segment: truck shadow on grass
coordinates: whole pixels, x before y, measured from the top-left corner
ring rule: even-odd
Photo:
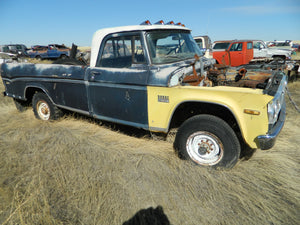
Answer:
[[[170,225],[170,222],[168,218],[164,212],[162,207],[160,206],[154,209],[153,207],[151,207],[146,209],[142,209],[136,213],[133,217],[123,223],[123,225]]]
[[[138,138],[144,138],[149,140],[158,141],[166,141],[173,145],[174,140],[176,135],[176,132],[171,131],[172,133],[173,134],[155,133],[140,128],[136,128],[131,126],[124,125],[111,122],[99,120],[100,119],[93,118],[80,114],[73,112],[68,111],[64,111],[64,116],[67,117],[71,117],[75,119],[81,120],[96,124],[112,131],[121,133],[128,136]],[[252,158],[252,157],[256,151],[256,149],[252,149],[244,144],[243,145],[242,143],[241,148],[240,160],[246,161]]]

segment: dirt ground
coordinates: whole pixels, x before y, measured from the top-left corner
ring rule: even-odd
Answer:
[[[44,122],[36,120],[31,109],[21,114],[16,110],[12,99],[0,95],[0,224],[99,224],[103,225],[120,224],[134,216],[138,210],[161,206],[167,218],[172,225],[225,224],[299,224],[300,218],[300,156],[299,152],[300,140],[300,115],[287,98],[287,120],[275,146],[269,151],[256,150],[252,157],[241,159],[232,170],[214,170],[196,166],[186,161],[180,160],[175,154],[171,144],[165,141],[153,140],[147,136],[137,138],[139,132],[125,133],[100,122],[76,116],[70,116],[54,122]],[[300,81],[288,85],[293,99],[300,106]],[[3,83],[0,83],[0,92],[4,91]]]

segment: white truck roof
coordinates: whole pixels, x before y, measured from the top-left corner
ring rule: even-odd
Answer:
[[[95,67],[98,54],[100,46],[103,40],[107,35],[121,32],[138,31],[157,30],[157,29],[172,30],[176,29],[181,30],[186,30],[190,31],[191,30],[187,28],[179,25],[160,25],[153,24],[155,25],[141,25],[125,26],[101,29],[95,32],[93,36],[91,47],[91,56],[90,65],[91,67]]]

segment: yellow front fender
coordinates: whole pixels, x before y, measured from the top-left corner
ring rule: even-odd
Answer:
[[[272,96],[264,95],[261,89],[242,88],[221,86],[217,87],[204,87],[182,86],[175,87],[148,87],[148,120],[150,131],[168,132],[171,119],[177,107],[186,102],[202,102],[220,105],[228,109],[234,116],[238,124],[245,142],[252,148],[256,148],[258,147],[255,141],[256,137],[260,135],[266,134],[268,130],[268,124],[267,103],[272,100]]]

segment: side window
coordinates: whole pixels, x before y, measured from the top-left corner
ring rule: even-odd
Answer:
[[[247,48],[248,50],[253,48],[253,43],[251,42],[247,42]]]
[[[134,36],[127,36],[113,37],[108,39],[105,44],[99,63],[96,65],[102,67],[119,68],[128,68],[132,66],[132,64],[145,63],[145,59],[143,50],[139,34]]]
[[[197,45],[201,48],[203,48],[203,43],[201,39],[197,39],[196,41]]]
[[[256,42],[253,47],[255,49],[261,49],[265,48],[263,44],[260,42]]]
[[[232,44],[232,45],[230,49],[230,51],[242,51],[242,49],[243,43],[236,43]]]
[[[260,43],[260,49],[264,49],[265,47],[263,43]]]
[[[8,46],[4,46],[3,48],[3,52],[9,52],[9,50]]]

